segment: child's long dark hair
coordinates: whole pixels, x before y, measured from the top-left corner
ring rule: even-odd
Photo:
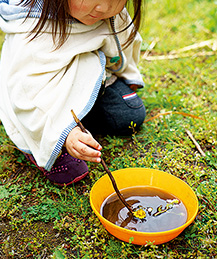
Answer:
[[[57,47],[62,46],[67,39],[68,35],[68,22],[73,19],[68,12],[69,8],[68,1],[66,0],[57,0],[53,1],[49,0],[44,0],[43,5],[42,12],[38,22],[35,27],[35,28],[31,31],[35,33],[33,39],[39,35],[44,27],[48,18],[51,22],[52,26],[52,33],[55,44],[56,42],[57,30],[59,30],[59,35],[57,43]],[[134,24],[133,28],[129,37],[125,43],[124,42],[124,47],[128,47],[135,37],[136,33],[139,29],[141,24],[143,9],[144,11],[145,0],[128,0],[127,3],[128,6],[133,7],[133,15],[132,22],[129,26],[129,23],[124,30],[128,28],[132,24]],[[24,6],[29,6],[29,13],[27,17],[30,16],[30,12],[35,5],[38,0],[21,0]]]

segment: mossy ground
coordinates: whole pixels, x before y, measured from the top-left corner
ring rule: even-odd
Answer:
[[[190,185],[195,192],[199,200],[199,212],[194,222],[174,240],[161,245],[150,244],[142,246],[138,246],[118,240],[106,231],[92,211],[89,202],[89,195],[91,188],[98,178],[105,174],[101,165],[89,163],[90,173],[84,180],[73,186],[60,188],[47,181],[39,171],[26,160],[22,153],[15,149],[6,134],[2,125],[0,125],[0,152],[1,156],[0,165],[0,258],[147,258],[215,258],[217,251],[216,227],[217,223],[217,182],[216,178],[217,162],[217,52],[209,46],[188,50],[189,57],[184,58],[157,60],[148,61],[142,58],[149,45],[158,37],[158,42],[150,52],[151,57],[168,54],[171,50],[177,50],[186,46],[212,39],[217,40],[217,22],[216,18],[217,6],[216,1],[200,0],[188,0],[180,1],[164,0],[162,1],[148,1],[146,23],[141,32],[143,39],[141,60],[139,66],[144,78],[145,87],[138,92],[147,109],[147,119],[152,119],[144,123],[139,131],[133,133],[131,137],[96,136],[103,147],[104,156],[111,171],[128,167],[145,167],[163,170],[180,178]],[[205,158],[201,155],[185,131],[190,131],[205,153]],[[211,51],[213,55],[198,54]],[[160,113],[160,117],[152,118]]]

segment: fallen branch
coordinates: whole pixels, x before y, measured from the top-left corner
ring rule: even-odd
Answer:
[[[185,47],[178,50],[174,50],[169,53],[171,54],[175,54],[191,50],[201,48],[207,46],[213,50],[214,51],[216,51],[217,50],[216,46],[217,42],[217,39],[212,39],[208,40],[201,42],[190,45]]]
[[[169,112],[159,113],[156,115],[144,121],[143,123],[145,123],[152,120],[165,115],[175,114],[179,114],[181,115],[190,117],[198,119],[204,120],[204,119],[194,115],[182,112],[172,111],[167,111]]]
[[[24,153],[27,153],[25,152],[13,145],[7,144],[1,144],[0,147],[4,147],[16,149]]]
[[[171,111],[170,111],[163,113],[159,113],[156,115],[144,121],[143,123],[145,123],[159,117],[161,117],[165,115],[178,114],[185,116],[187,116],[199,119],[204,120],[204,119],[194,115],[185,113],[183,112]],[[192,141],[195,145],[198,150],[203,157],[205,157],[206,156],[204,152],[202,150],[200,146],[194,138],[190,131],[185,129],[186,132]]]
[[[157,39],[154,39],[151,43],[142,57],[142,59],[146,59],[151,50],[155,47],[156,44],[159,40],[159,38],[155,38]]]
[[[179,54],[175,54],[171,55],[171,54],[166,55],[152,56],[148,56],[144,59],[148,61],[163,60],[169,60],[181,58],[192,57],[209,56],[215,55],[217,52],[215,51],[210,51],[208,52],[203,52],[193,53]]]
[[[207,156],[205,154],[198,143],[197,142],[189,130],[185,129],[186,132],[192,141],[195,145],[198,150],[203,157]]]
[[[212,39],[204,41],[187,46],[178,50],[174,50],[170,51],[168,55],[150,56],[148,56],[150,52],[155,46],[156,44],[159,40],[159,38],[156,38],[149,46],[149,47],[146,51],[142,57],[142,59],[149,60],[147,61],[160,60],[174,59],[190,57],[204,56],[208,56],[215,55],[217,50],[217,39]],[[206,47],[206,46],[212,49],[212,51],[203,51],[196,53],[182,53],[185,52],[201,48]]]

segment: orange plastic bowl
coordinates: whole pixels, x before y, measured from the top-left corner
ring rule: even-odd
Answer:
[[[110,179],[107,174],[100,178],[93,186],[90,193],[90,203],[93,210],[107,231],[117,238],[126,242],[131,242],[138,245],[144,245],[150,242],[157,244],[161,244],[170,241],[176,237],[188,226],[192,223],[196,216],[198,211],[198,200],[192,189],[182,180],[172,175],[165,172],[153,169],[139,168],[126,168],[128,169],[123,169],[112,172],[119,189],[123,189],[129,187],[144,186],[157,187],[175,196],[183,202],[187,210],[187,214],[188,214],[186,223],[179,227],[168,231],[158,232],[142,232],[130,230],[118,226],[105,219],[100,213],[100,208],[103,202],[110,194],[115,193]]]

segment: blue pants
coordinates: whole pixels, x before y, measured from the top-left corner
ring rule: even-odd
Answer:
[[[145,108],[142,101],[133,90],[130,89],[121,79],[117,79],[113,84],[105,88],[104,94],[99,94],[98,98],[90,112],[81,120],[83,124],[91,133],[96,134],[106,134],[125,135],[132,134],[133,130],[130,127],[132,122],[135,124],[137,129],[143,122],[145,118],[146,114]]]

